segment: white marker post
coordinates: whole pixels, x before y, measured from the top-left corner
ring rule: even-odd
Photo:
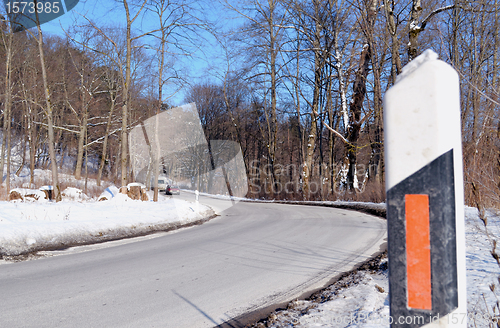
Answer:
[[[389,264],[389,271],[391,327],[467,327],[465,242],[463,193],[463,176],[460,113],[459,82],[458,74],[451,66],[437,59],[438,55],[431,50],[427,50],[403,68],[397,82],[386,94],[384,100],[384,115]]]

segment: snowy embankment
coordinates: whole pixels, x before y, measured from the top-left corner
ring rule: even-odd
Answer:
[[[280,328],[300,326],[304,328],[323,327],[390,327],[387,258],[383,256],[366,264],[359,269],[345,276],[333,285],[322,291],[315,294],[308,300],[297,300],[289,303],[287,309],[273,313],[265,320],[254,325],[255,328],[267,327]],[[485,232],[484,226],[479,217],[476,209],[467,207],[465,211],[466,227],[467,305],[468,327],[489,327],[498,312],[494,313],[492,309],[500,296],[499,287],[500,268],[491,254],[491,240],[500,240],[500,217],[492,212],[488,216],[488,222],[489,238]],[[489,288],[493,284],[497,284],[494,292]]]
[[[58,203],[45,201],[31,202],[3,202],[0,211],[0,258],[6,256],[13,256],[43,250],[59,249],[71,246],[95,243],[129,237],[138,236],[157,231],[167,231],[183,226],[201,223],[214,215],[213,210],[203,205],[161,196],[159,202],[133,200],[122,194],[118,194],[108,201],[63,201]]]

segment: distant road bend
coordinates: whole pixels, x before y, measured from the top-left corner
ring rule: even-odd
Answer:
[[[152,238],[143,238],[133,242],[128,241],[110,246],[103,245],[93,250],[0,266],[0,327],[158,327],[193,328],[213,327],[225,323],[225,327],[240,327],[256,317],[247,313],[262,314],[262,309],[291,300],[326,285],[332,278],[369,258],[380,250],[386,239],[386,221],[363,213],[330,208],[262,203],[239,203],[227,209],[229,202],[200,197],[200,202],[207,203],[220,212],[221,216],[202,225]],[[192,194],[182,193],[181,198],[194,198]]]

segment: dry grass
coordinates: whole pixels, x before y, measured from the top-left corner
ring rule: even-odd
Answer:
[[[3,201],[7,201],[8,199],[8,195],[6,191],[6,189],[3,185],[1,186],[0,187],[0,200]]]

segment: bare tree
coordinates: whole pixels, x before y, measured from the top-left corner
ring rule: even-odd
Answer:
[[[0,36],[6,53],[5,68],[5,96],[4,109],[3,139],[0,157],[0,169],[1,179],[3,180],[5,150],[7,150],[7,161],[6,184],[7,193],[10,193],[10,164],[11,125],[11,114],[13,98],[12,97],[12,67],[13,45],[13,32],[9,24],[5,24],[8,30],[5,32],[0,29]],[[0,24],[6,23],[0,20]]]
[[[156,112],[154,144],[155,148],[152,152],[153,156],[154,188],[154,201],[158,201],[158,181],[160,169],[160,138],[159,115],[162,110],[165,99],[164,87],[168,83],[173,84],[183,81],[174,70],[167,71],[168,68],[173,68],[173,61],[166,58],[168,55],[175,56],[175,48],[184,52],[185,42],[192,43],[188,33],[181,33],[196,27],[197,23],[191,19],[190,13],[191,9],[186,1],[155,0],[151,4],[149,9],[154,12],[158,19],[158,29],[148,34],[155,37],[159,43],[157,50],[157,91]],[[180,89],[176,88],[168,97],[176,93]],[[175,42],[173,40],[174,35],[176,35]]]
[[[409,23],[409,32],[408,55],[409,61],[413,60],[418,54],[418,37],[420,33],[424,31],[431,18],[441,12],[453,9],[458,6],[462,6],[456,4],[440,7],[432,11],[420,22],[420,17],[423,9],[421,4],[421,0],[413,0]]]
[[[132,53],[134,48],[133,43],[144,36],[154,32],[152,31],[133,36],[132,26],[142,13],[148,1],[149,0],[142,0],[136,5],[126,0],[121,1],[125,12],[125,20],[126,24],[125,31],[125,57],[124,61],[120,56],[113,58],[109,53],[107,54],[114,62],[121,72],[122,80],[122,107],[121,118],[122,122],[121,131],[121,146],[120,150],[121,156],[120,160],[121,176],[121,186],[127,185],[128,179],[128,146],[127,142],[128,138],[128,122],[130,107],[130,95],[132,79]],[[101,28],[99,27],[88,18],[84,16],[91,26],[97,30],[106,40],[112,44],[115,52],[120,55],[121,45]],[[135,8],[135,12],[131,11]]]
[[[275,174],[276,155],[278,144],[278,121],[277,117],[278,97],[278,87],[280,83],[281,67],[279,60],[284,41],[283,35],[286,28],[286,14],[282,7],[282,0],[271,0],[265,1],[253,0],[246,4],[249,10],[245,12],[232,4],[228,0],[224,2],[230,9],[238,13],[243,17],[247,19],[248,23],[244,30],[244,34],[250,38],[242,37],[247,40],[247,50],[251,55],[250,62],[253,67],[247,68],[250,72],[248,79],[260,83],[264,86],[264,97],[263,107],[266,119],[265,132],[263,136],[267,143],[268,160],[270,165],[271,180],[270,187],[275,191],[277,182]],[[267,101],[269,96],[270,107],[269,109]]]
[[[106,124],[105,133],[104,135],[100,163],[96,183],[100,187],[103,171],[106,164],[107,160],[108,141],[111,130],[112,121],[116,103],[117,95],[119,91],[119,86],[117,82],[118,78],[115,70],[107,68],[109,69],[105,69],[104,76],[104,83],[106,86],[106,90],[109,95],[110,106],[109,107],[109,112]]]
[[[36,37],[30,30],[27,30],[36,42],[38,46],[38,51],[40,62],[45,100],[45,105],[44,110],[47,124],[49,155],[52,174],[53,198],[57,201],[61,201],[61,192],[58,177],[57,156],[56,158],[53,116],[53,107],[51,97],[50,87],[48,81],[46,65],[46,61],[44,53],[44,43],[43,34],[39,22],[38,12],[35,10],[36,18],[37,33]]]
[[[92,54],[79,52],[72,48],[68,42],[66,45],[66,50],[75,72],[79,78],[78,89],[79,93],[78,102],[81,107],[76,109],[69,97],[67,85],[69,81],[63,81],[67,105],[75,115],[77,120],[79,121],[78,142],[77,158],[75,170],[75,177],[78,181],[81,177],[84,152],[87,148],[87,135],[89,115],[89,108],[94,100],[95,93],[99,91],[101,79],[98,72],[94,69],[96,60],[88,55]],[[82,33],[81,38],[85,48],[87,48],[92,35]],[[64,69],[63,70],[63,77],[65,76]]]

